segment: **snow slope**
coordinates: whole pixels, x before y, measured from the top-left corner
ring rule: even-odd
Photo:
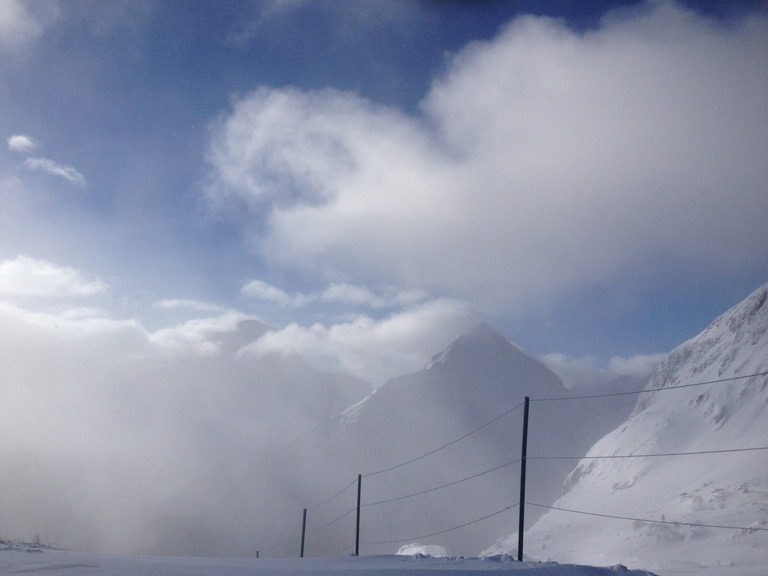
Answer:
[[[150,574],[154,576],[177,576],[188,574],[211,576],[243,576],[254,575],[287,576],[344,574],[348,576],[398,575],[413,576],[435,573],[458,576],[463,575],[481,576],[485,574],[496,576],[511,574],[520,576],[653,576],[647,572],[627,570],[621,566],[606,568],[550,564],[519,563],[506,556],[487,558],[433,558],[419,555],[403,556],[336,557],[293,559],[250,559],[110,556],[45,550],[35,547],[15,546],[0,542],[0,574],[39,573],[59,573],[89,576],[134,576],[138,574]]]
[[[550,509],[526,534],[526,554],[532,558],[585,563],[610,564],[619,561],[668,574],[756,575],[768,573],[768,450],[714,452],[768,447],[768,323],[768,284],[714,321],[706,330],[670,353],[651,378],[646,390],[662,389],[642,394],[629,420],[596,443],[569,476],[565,486],[566,493],[553,504],[556,508],[653,521],[615,519]],[[489,549],[488,553],[516,550],[516,534]],[[647,454],[679,454],[675,456],[651,457]],[[708,527],[703,525],[737,527],[733,529]],[[628,455],[633,458],[596,458]]]

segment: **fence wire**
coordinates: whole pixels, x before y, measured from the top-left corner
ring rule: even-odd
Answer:
[[[385,544],[397,544],[431,537],[443,534],[457,530],[483,521],[503,513],[518,506],[518,504],[512,504],[500,510],[468,522],[443,530],[429,534],[420,535],[398,540],[378,541],[361,541],[361,544],[365,544],[372,545],[376,544],[380,545]]]
[[[620,392],[566,397],[557,397],[531,398],[529,402],[550,402],[591,399],[641,394],[655,392],[680,389],[699,386],[728,382],[755,377],[768,375],[768,371],[744,375],[736,376],[680,385]]]
[[[551,505],[544,505],[531,502],[526,502],[524,504],[540,508],[590,516],[639,522],[674,525],[693,527],[711,528],[744,531],[768,531],[768,528],[760,527],[749,527],[725,525],[706,524],[694,522],[688,522],[648,519],[649,518],[639,518],[584,511],[564,508]]]
[[[363,474],[363,477],[370,477],[401,468],[425,458],[445,449],[471,436],[517,410],[523,406],[523,401],[515,406],[482,425],[458,438],[443,445],[435,449],[416,457],[393,466],[388,467],[374,472]]]
[[[361,507],[368,507],[393,502],[402,500],[421,495],[465,482],[504,468],[514,464],[521,462],[521,459],[514,460],[484,471],[455,481],[437,486],[417,492],[397,497],[369,503],[362,504]]]

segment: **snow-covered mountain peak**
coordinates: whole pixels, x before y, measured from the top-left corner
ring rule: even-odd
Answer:
[[[670,388],[684,383],[701,382],[731,378],[739,378],[744,375],[768,372],[768,304],[768,283],[754,292],[743,301],[715,319],[702,333],[673,350],[657,368],[648,385],[648,389]],[[723,385],[687,392],[697,409],[705,411],[715,425],[721,425],[728,415],[725,404],[740,403],[738,398],[744,399],[746,394],[756,386],[765,392],[766,378],[735,380],[732,385]],[[634,413],[647,410],[657,402],[666,403],[664,392],[641,396]]]
[[[514,348],[505,337],[484,321],[468,333],[459,337],[443,351],[433,356],[425,368],[429,370],[451,365],[469,360],[475,361],[481,360],[485,357],[490,358],[502,357],[509,354]]]
[[[488,323],[481,323],[468,333],[458,338],[442,352],[434,356],[424,369],[424,373],[440,379],[445,385],[449,382],[460,385],[481,380],[492,382],[494,386],[507,386],[524,393],[532,393],[540,397],[564,394],[565,388],[558,376],[540,362],[520,350]],[[520,390],[515,383],[521,381],[536,383],[532,390]],[[510,380],[511,375],[514,381]]]
[[[311,429],[296,442],[293,448],[298,469],[293,476],[315,478],[308,489],[318,491],[306,500],[320,500],[360,473],[367,478],[365,492],[372,502],[397,498],[391,503],[376,509],[376,519],[369,520],[371,533],[377,532],[384,541],[396,528],[403,534],[426,534],[446,526],[457,526],[495,506],[502,508],[509,505],[510,491],[517,475],[510,463],[520,454],[519,434],[522,426],[523,400],[526,395],[538,398],[564,396],[568,392],[556,374],[539,361],[524,354],[490,325],[483,323],[448,346],[424,370],[390,379],[367,397],[340,414]],[[558,406],[539,406],[531,420],[530,450],[545,453],[547,446],[580,454],[608,429],[601,418],[585,422],[576,411],[564,411]],[[455,552],[476,554],[506,529],[507,515],[498,515],[467,530],[450,531],[420,544],[441,544]],[[539,501],[551,502],[560,492],[562,482],[572,465],[568,461],[550,463],[529,487],[529,494]],[[396,497],[420,487],[446,485],[437,500],[430,495],[401,501]],[[378,554],[394,550],[382,541],[375,549]],[[472,482],[451,483],[476,473]],[[338,546],[329,537],[329,548]],[[328,486],[319,485],[328,478]]]

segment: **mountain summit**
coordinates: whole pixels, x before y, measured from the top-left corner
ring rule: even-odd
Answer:
[[[716,319],[700,334],[672,351],[656,370],[627,422],[597,442],[569,476],[566,494],[546,513],[527,534],[526,550],[531,557],[568,562],[609,563],[634,559],[634,563],[662,572],[729,575],[767,573],[768,555],[768,376],[768,284]],[[594,514],[623,518],[599,517]]]
[[[443,381],[447,380],[477,381],[481,379],[495,385],[505,385],[514,389],[519,400],[526,395],[541,396],[562,395],[565,391],[562,381],[550,370],[537,360],[529,356],[520,350],[488,323],[481,323],[470,332],[458,338],[442,352],[434,356],[425,368],[424,375]]]
[[[469,366],[475,367],[484,363],[491,364],[513,356],[523,358],[527,361],[533,361],[514,347],[510,342],[495,329],[487,323],[481,323],[466,335],[462,335],[453,342],[443,351],[435,355],[425,369],[454,369]]]
[[[397,551],[396,540],[442,532],[421,542],[446,545],[453,553],[476,554],[497,537],[516,516],[512,509],[518,497],[523,397],[563,397],[567,390],[557,376],[537,360],[526,355],[488,324],[482,324],[469,333],[458,338],[442,352],[435,355],[422,371],[391,379],[365,399],[339,415],[307,431],[295,442],[294,453],[299,453],[302,467],[295,475],[320,479],[311,488],[318,491],[304,496],[309,501],[318,501],[362,473],[364,503],[383,502],[387,504],[365,506],[367,554]],[[536,410],[532,417],[530,446],[542,453],[554,442],[582,454],[600,435],[586,433],[596,423],[584,422],[576,412],[554,408]],[[565,461],[540,468],[529,488],[535,497],[551,503],[560,493],[561,485],[571,466]],[[510,511],[461,530],[445,530],[508,507]],[[322,551],[340,546],[329,537]],[[402,496],[423,491],[417,498]],[[339,536],[350,533],[348,527]]]

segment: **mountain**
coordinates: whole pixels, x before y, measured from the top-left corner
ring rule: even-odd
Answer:
[[[768,564],[768,449],[748,450],[768,447],[768,283],[717,319],[700,334],[672,351],[656,370],[628,420],[596,443],[567,478],[565,494],[553,504],[557,508],[630,519],[619,519],[555,510],[547,511],[527,533],[525,550],[530,557],[568,562],[610,564],[619,561],[667,574],[726,575],[766,574]],[[489,549],[489,553],[516,549],[517,538],[515,534]],[[653,457],[647,454],[675,454]]]
[[[433,357],[422,371],[391,379],[364,400],[302,434],[289,449],[300,464],[292,475],[313,480],[296,495],[305,505],[322,501],[361,474],[363,499],[361,538],[366,554],[392,552],[412,539],[446,545],[453,553],[476,554],[517,518],[514,507],[519,497],[519,464],[522,422],[522,403],[526,394],[538,398],[561,398],[569,393],[558,377],[541,363],[522,352],[489,325],[482,324]],[[589,445],[607,431],[601,422],[582,419],[574,408],[542,402],[531,410],[529,450],[547,454],[555,444],[583,455]],[[354,515],[335,523],[334,518],[355,507],[355,493],[351,488],[330,503],[309,508],[309,528],[331,522],[334,526],[310,535],[313,554],[334,553],[350,543],[354,528]],[[532,472],[529,490],[538,498],[551,503],[560,493],[562,482],[573,463],[545,462]],[[501,513],[462,529],[448,530],[496,512]]]

